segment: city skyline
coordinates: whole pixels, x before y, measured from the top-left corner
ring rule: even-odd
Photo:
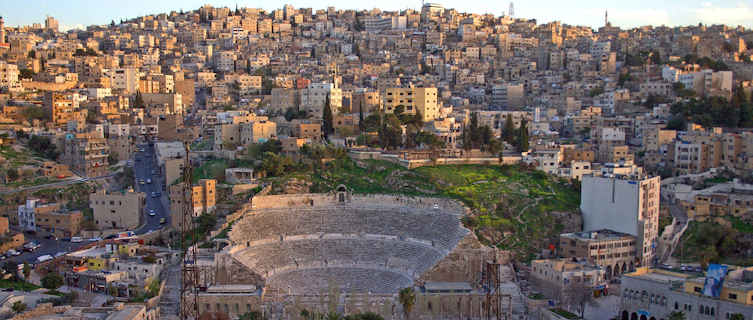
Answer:
[[[567,24],[589,26],[595,29],[603,25],[605,11],[609,11],[609,21],[615,26],[629,28],[647,25],[681,26],[703,24],[724,24],[732,26],[742,25],[750,29],[753,25],[753,4],[735,1],[696,1],[689,3],[678,1],[667,1],[660,4],[644,1],[604,3],[589,0],[567,5],[563,5],[556,1],[515,2],[516,17],[534,19],[541,23],[560,21]],[[333,0],[326,2],[315,0],[298,0],[269,4],[256,2],[223,0],[215,1],[198,0],[178,1],[169,0],[156,2],[143,0],[132,1],[130,5],[124,8],[117,2],[107,2],[103,3],[86,0],[75,0],[63,2],[43,0],[34,6],[27,6],[19,2],[7,2],[0,4],[0,14],[5,18],[6,26],[20,26],[43,22],[46,15],[52,16],[60,21],[61,30],[82,29],[89,25],[99,25],[140,16],[183,10],[194,10],[207,3],[216,7],[257,7],[269,10],[280,8],[288,3],[296,7],[310,7],[316,9],[322,9],[331,6],[341,9],[372,9],[362,5],[353,6],[351,1]],[[489,13],[498,16],[507,13],[509,2],[499,2],[495,7],[489,8],[487,4],[479,0],[460,1],[451,0],[447,1],[433,1],[447,8],[454,8],[462,12],[484,14]],[[401,1],[388,0],[380,3],[378,8],[388,11],[411,9],[420,9],[421,1],[413,1],[408,5]]]

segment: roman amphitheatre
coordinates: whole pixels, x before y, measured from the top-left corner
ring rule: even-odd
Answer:
[[[404,314],[397,293],[404,288],[417,288],[416,306],[411,312],[411,319],[442,318],[437,311],[451,318],[480,318],[485,313],[513,313],[518,306],[519,292],[512,281],[514,277],[507,252],[481,245],[473,233],[461,225],[460,219],[468,209],[458,202],[449,199],[387,195],[354,195],[344,186],[339,186],[331,193],[258,196],[236,214],[237,218],[228,234],[229,245],[215,254],[211,261],[213,279],[207,281],[208,290],[199,297],[200,310],[211,311],[216,301],[240,301],[240,309],[261,310],[268,316],[297,316],[302,309],[327,312],[351,313],[357,311],[369,311],[379,313],[387,319],[399,319]],[[232,315],[232,302],[226,307]],[[493,282],[496,289],[488,287]]]

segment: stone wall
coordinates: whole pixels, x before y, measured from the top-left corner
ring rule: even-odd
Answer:
[[[216,253],[214,260],[216,273],[215,276],[215,284],[251,284],[259,287],[264,285],[265,281],[262,276],[255,273],[231,256],[229,252]]]
[[[423,282],[429,281],[440,282],[468,282],[472,284],[479,283],[481,273],[484,267],[486,261],[496,261],[501,264],[506,264],[510,263],[511,257],[509,252],[485,246],[481,244],[473,233],[469,233],[453,250],[431,269],[423,274],[419,279]]]
[[[380,195],[371,194],[367,195],[350,195],[346,205],[357,206],[366,206],[383,207],[386,209],[393,209],[394,207],[415,208],[432,209],[436,206],[444,212],[455,214],[465,214],[467,210],[465,206],[455,200],[443,198],[417,197],[393,195]],[[243,208],[249,210],[257,210],[278,208],[313,207],[332,207],[343,204],[337,201],[338,197],[336,192],[322,194],[295,194],[256,196],[252,199],[252,204],[251,208]]]

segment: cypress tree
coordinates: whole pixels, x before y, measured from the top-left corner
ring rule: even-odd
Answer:
[[[333,122],[333,114],[331,108],[329,95],[328,94],[325,104],[323,112],[322,121],[322,132],[326,140],[330,134],[334,133]]]
[[[523,152],[528,151],[529,147],[529,138],[527,128],[527,120],[523,119],[520,126],[518,134],[518,150],[519,152]]]
[[[502,133],[502,139],[508,143],[510,144],[514,144],[514,132],[515,130],[514,125],[512,120],[512,116],[508,114],[506,118]]]
[[[362,133],[364,130],[364,121],[363,108],[363,104],[362,99],[359,103],[359,129]]]

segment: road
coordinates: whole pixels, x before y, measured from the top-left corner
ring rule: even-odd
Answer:
[[[146,193],[146,203],[144,212],[142,212],[142,226],[135,231],[136,234],[143,234],[153,230],[157,230],[165,225],[169,225],[170,221],[169,212],[165,206],[167,202],[162,200],[167,198],[167,191],[164,185],[164,179],[158,166],[154,155],[155,151],[153,145],[143,144],[138,146],[145,151],[135,153],[134,169],[134,175],[137,180],[135,184],[137,191]],[[139,180],[147,181],[151,178],[151,183],[139,184]],[[160,218],[165,218],[166,222],[163,226],[160,224]],[[149,215],[150,210],[154,210],[155,214],[153,217]],[[156,192],[161,193],[159,197],[152,196]]]
[[[32,252],[23,252],[20,256],[10,257],[1,262],[9,261],[15,263],[24,263],[24,262],[32,264],[36,262],[37,257],[44,255],[50,255],[54,257],[57,253],[68,253],[77,250],[81,247],[89,243],[85,238],[83,242],[73,243],[68,241],[64,241],[47,239],[26,233],[24,234],[26,242],[33,241],[41,244],[40,248]]]

